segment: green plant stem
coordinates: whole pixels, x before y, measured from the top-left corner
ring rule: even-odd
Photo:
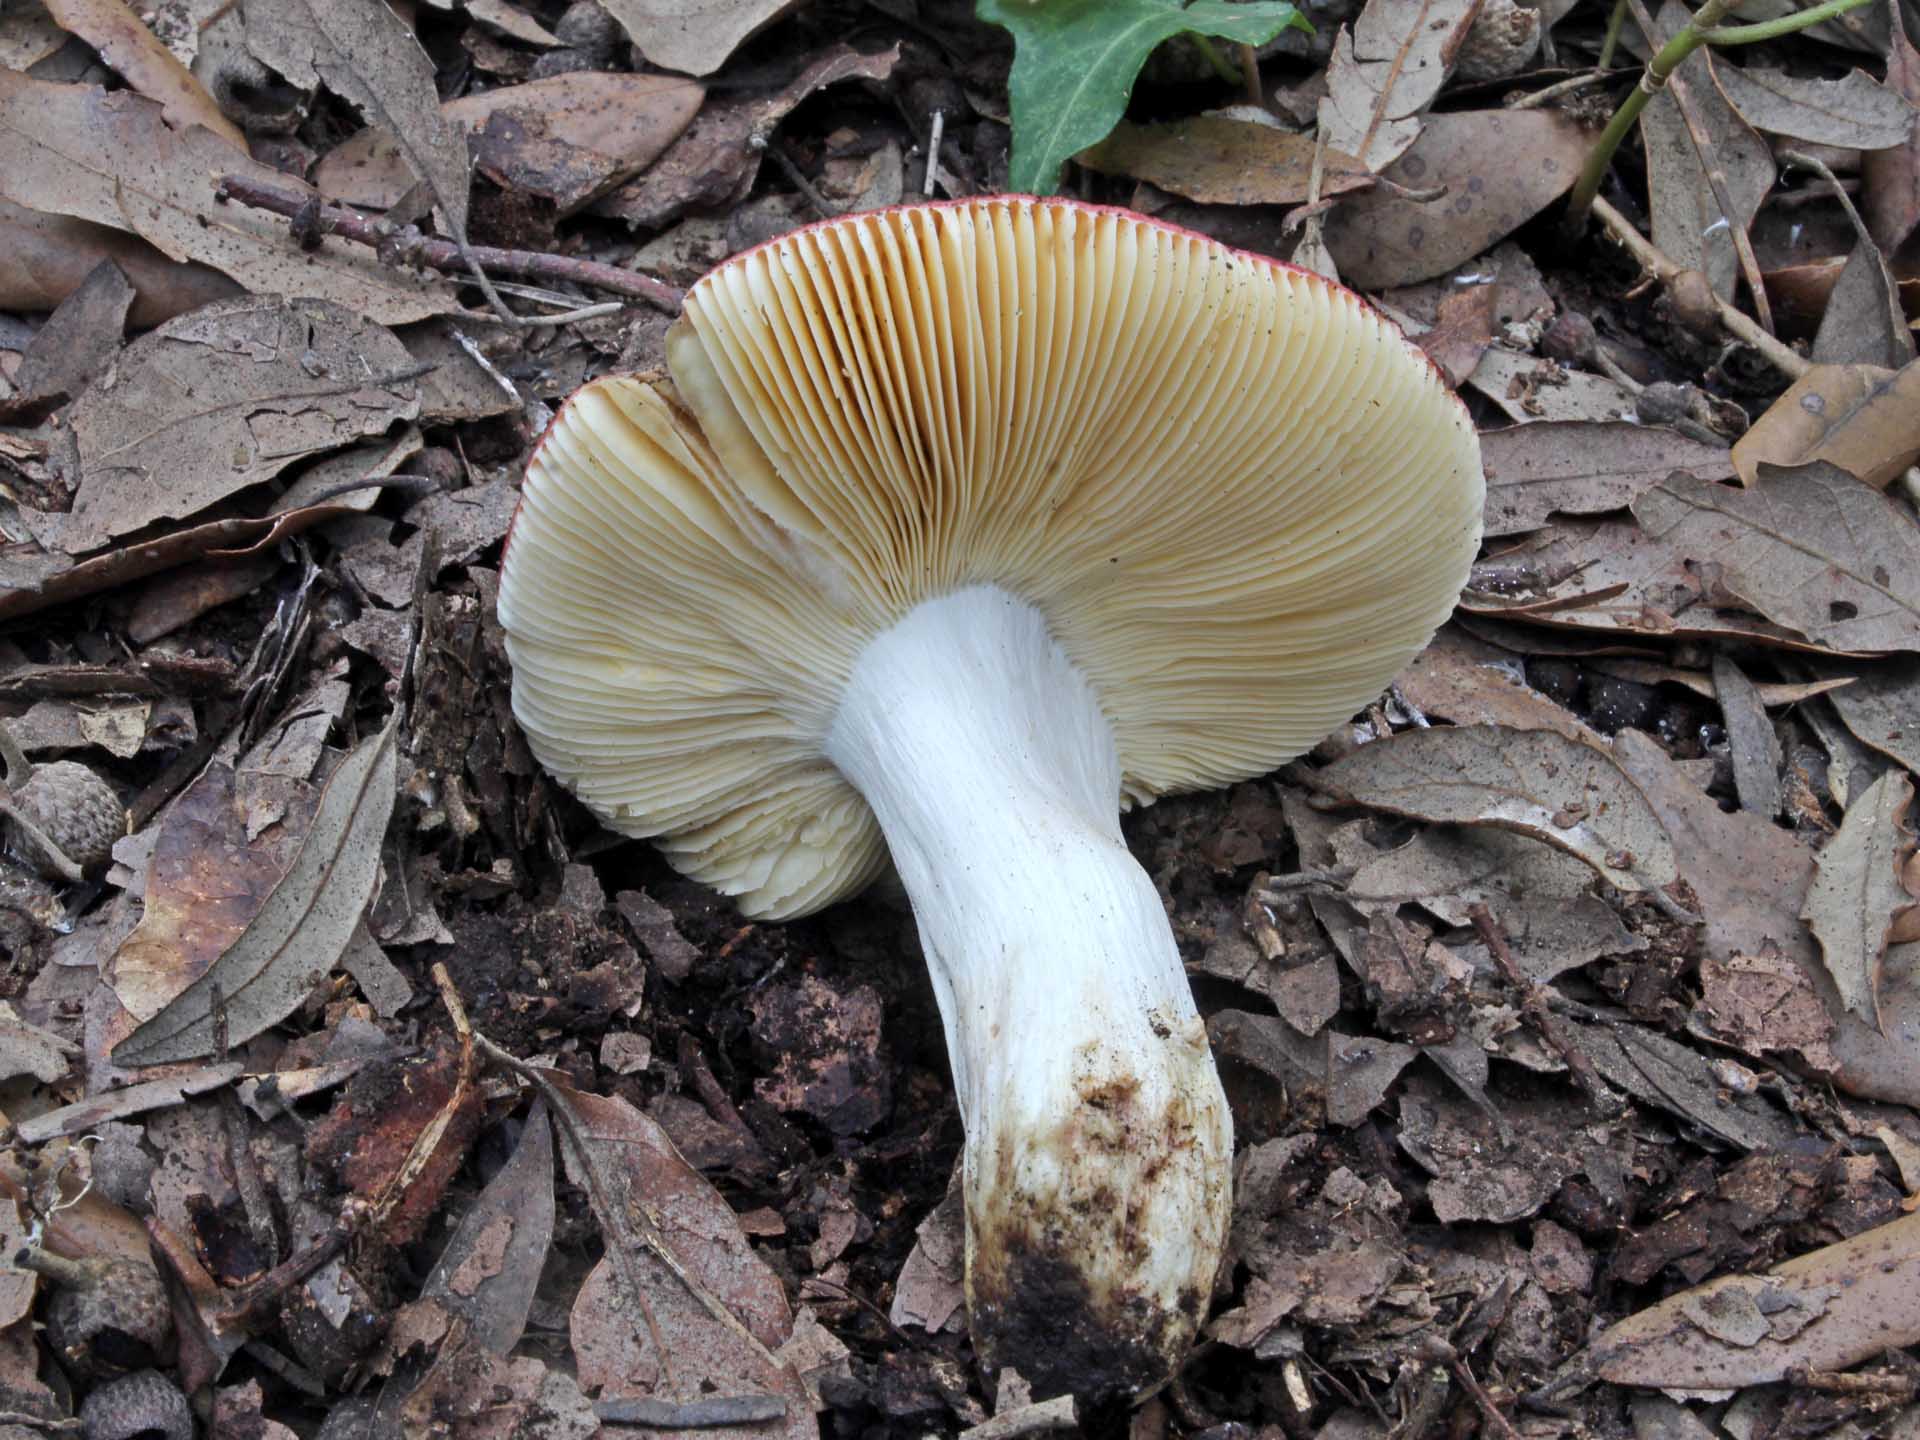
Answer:
[[[1205,60],[1223,80],[1236,86],[1242,84],[1242,73],[1239,67],[1225,58],[1206,36],[1196,33],[1189,33],[1186,37],[1194,44]]]
[[[1570,195],[1564,225],[1569,232],[1582,229],[1614,154],[1625,140],[1646,104],[1666,83],[1669,76],[1700,46],[1754,43],[1790,35],[1858,8],[1870,0],[1828,0],[1806,11],[1755,24],[1722,27],[1719,22],[1737,0],[1706,0],[1699,11],[1649,61],[1638,84],[1620,105],[1588,155]],[[1626,0],[1619,0],[1610,19],[1602,51],[1602,67],[1611,56],[1627,6]]]
[[[1700,38],[1706,43],[1716,46],[1756,43],[1794,33],[1839,16],[1867,4],[1870,0],[1826,0],[1821,4],[1801,12],[1767,21],[1733,26],[1716,26],[1700,30]]]
[[[1625,22],[1627,11],[1627,0],[1616,0],[1610,16],[1595,69],[1603,71],[1610,68]]]

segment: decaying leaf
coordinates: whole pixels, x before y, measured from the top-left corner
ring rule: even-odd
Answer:
[[[1643,796],[1603,751],[1550,731],[1518,731],[1496,726],[1413,729],[1373,743],[1313,774],[1313,784],[1356,804],[1433,821],[1516,830],[1578,857],[1616,887],[1630,892],[1663,887],[1679,877],[1672,844]]]
[[[1700,479],[1727,479],[1734,473],[1726,446],[1699,441],[1673,430],[1618,422],[1542,422],[1485,432],[1480,439],[1487,478],[1486,534],[1497,537],[1536,529],[1552,514],[1595,514],[1623,508],[1644,489],[1680,469]]]
[[[1812,359],[1821,364],[1860,364],[1899,370],[1914,360],[1914,347],[1895,279],[1885,259],[1863,227],[1855,244],[1830,292],[1812,348]]]
[[[1726,727],[1737,795],[1743,808],[1769,818],[1779,815],[1782,803],[1781,771],[1784,758],[1780,744],[1755,685],[1728,655],[1715,655],[1712,672],[1714,687]]]
[[[80,554],[164,518],[186,518],[310,455],[380,433],[396,420],[416,417],[419,404],[414,361],[390,331],[325,301],[286,301],[270,298],[229,300],[180,317],[130,345],[113,370],[75,403],[71,419],[80,466],[79,491],[59,538],[68,553]]]
[[[1787,466],[1822,461],[1836,466],[1877,489],[1884,489],[1920,456],[1920,366],[1910,364],[1894,372],[1875,365],[1816,366],[1794,382],[1732,447],[1732,463],[1743,484],[1753,485],[1760,463]]]
[[[1915,774],[1920,774],[1920,660],[1907,659],[1863,669],[1851,684],[1832,694],[1832,702],[1847,730],[1864,745],[1899,762]]]
[[[136,295],[124,272],[110,260],[102,260],[37,333],[24,354],[16,381],[21,400],[27,407],[57,403],[79,395],[122,349],[127,315]]]
[[[1491,343],[1497,324],[1498,284],[1492,283],[1466,285],[1441,300],[1434,325],[1419,335],[1415,342],[1435,364],[1448,385],[1456,389],[1474,372]]]
[[[1140,125],[1122,121],[1104,141],[1077,156],[1079,164],[1102,173],[1129,176],[1203,204],[1295,204],[1306,198],[1316,143],[1312,137],[1253,122],[1216,115],[1200,115],[1172,123]],[[1355,159],[1330,147],[1324,158],[1321,195],[1331,197],[1371,185],[1371,173]]]
[[[1422,133],[1421,115],[1437,96],[1481,7],[1480,0],[1369,0],[1350,31],[1343,28],[1335,39],[1327,71],[1328,92],[1319,105],[1319,127],[1331,148],[1357,158],[1376,174],[1408,151]]]
[[[386,5],[347,0],[247,0],[246,37],[249,51],[297,86],[310,90],[323,84],[359,109],[369,124],[381,127],[393,140],[414,176],[428,187],[445,214],[453,237],[465,238],[469,195],[469,167],[464,135],[442,115],[431,62],[410,28]]]
[[[793,7],[797,0],[612,0],[604,7],[618,21],[648,61],[662,68],[699,76],[716,71],[743,41]]]
[[[1908,39],[1903,25],[1892,25],[1887,56],[1887,88],[1916,106],[1916,118],[1910,118],[1907,131],[1895,146],[1866,153],[1862,158],[1862,176],[1865,186],[1862,204],[1872,236],[1884,253],[1891,255],[1903,244],[1920,218],[1920,55]]]
[[[1864,652],[1920,649],[1920,531],[1891,501],[1833,465],[1816,463],[1790,469],[1761,464],[1752,487],[1740,489],[1707,481],[1672,479],[1649,488],[1634,503],[1633,512],[1651,538],[1687,549],[1702,564],[1718,567],[1718,586],[1770,620],[1833,649]]]
[[[1704,52],[1717,90],[1753,129],[1811,143],[1847,149],[1878,150],[1904,144],[1920,110],[1895,90],[1882,85],[1860,69],[1851,70],[1843,79],[1827,80],[1791,74],[1785,71],[1737,65],[1708,46]]]
[[[1779,1265],[1762,1275],[1730,1275],[1684,1292],[1641,1311],[1605,1331],[1576,1364],[1582,1371],[1616,1383],[1690,1390],[1735,1388],[1783,1381],[1796,1370],[1839,1372],[1875,1355],[1920,1341],[1920,1213],[1897,1219]]]
[[[1497,109],[1430,114],[1416,143],[1381,173],[1403,191],[1380,189],[1344,199],[1326,221],[1326,242],[1347,283],[1368,289],[1410,284],[1446,273],[1513,231],[1570,188],[1592,140],[1580,125],[1557,111]],[[1424,192],[1445,186],[1445,196],[1436,200],[1411,200],[1405,191]]]
[[[1850,805],[1838,831],[1815,858],[1816,872],[1801,911],[1820,943],[1827,968],[1846,1010],[1879,1025],[1878,976],[1896,911],[1907,903],[1896,869],[1905,834],[1903,825],[1914,795],[1913,783],[1901,771],[1889,770]]]
[[[1740,270],[1738,251],[1777,174],[1771,148],[1740,117],[1713,86],[1704,46],[1675,69],[1667,86],[1650,100],[1640,116],[1647,160],[1653,242],[1678,265],[1705,273],[1715,293],[1730,299]],[[1691,12],[1677,0],[1667,0],[1657,15],[1657,43],[1664,44],[1688,21]],[[1722,214],[1721,191],[1732,214]]]
[[[576,72],[461,97],[440,107],[447,124],[457,134],[473,137],[482,168],[509,168],[518,187],[554,200],[560,214],[567,214],[651,164],[686,128],[703,103],[705,87],[677,76]],[[370,126],[331,150],[312,174],[320,192],[349,204],[384,209],[396,204],[414,182],[400,142],[386,129]]]
[[[396,724],[392,722],[379,734],[364,739],[337,767],[318,803],[313,820],[289,868],[246,929],[207,972],[113,1050],[114,1062],[124,1066],[157,1064],[209,1054],[222,1034],[232,1045],[243,1042],[289,1015],[340,957],[369,902],[379,871],[380,845],[393,804],[396,776]]]
[[[226,273],[257,295],[298,295],[334,300],[379,323],[413,320],[459,308],[453,292],[407,270],[386,265],[369,250],[330,236],[310,253],[290,243],[285,222],[253,209],[216,200],[216,183],[223,174],[243,174],[282,190],[298,190],[300,182],[243,156],[202,126],[177,132],[167,125],[160,105],[130,92],[109,93],[97,87],[53,85],[0,69],[0,200],[37,210],[133,232],[175,261],[197,261]]]
[[[240,287],[218,271],[194,263],[176,263],[138,236],[87,221],[25,209],[0,197],[0,309],[27,312],[52,310],[70,297],[101,262],[111,260],[125,273],[137,293],[128,319],[135,327],[148,328],[193,308],[232,296]]]
[[[86,40],[134,90],[161,104],[167,122],[178,130],[201,124],[242,154],[246,153],[246,137],[222,112],[194,75],[168,51],[132,9],[118,0],[47,0],[49,12],[62,27]]]
[[[682,1159],[658,1125],[622,1100],[589,1095],[555,1084],[556,1112],[568,1172],[584,1189],[606,1236],[609,1253],[583,1284],[572,1306],[570,1332],[582,1382],[608,1395],[691,1401],[704,1393],[774,1395],[784,1401],[784,1416],[741,1429],[760,1440],[808,1440],[816,1434],[810,1401],[797,1373],[771,1356],[791,1331],[792,1317],[779,1279],[753,1251],[726,1202]]]

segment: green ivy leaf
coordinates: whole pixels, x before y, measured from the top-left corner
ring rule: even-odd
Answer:
[[[1267,44],[1287,26],[1313,31],[1293,4],[1278,0],[1232,3],[1222,0],[1068,0],[976,0],[976,17],[1008,29],[1015,38],[1015,57],[1009,81],[1013,131],[1009,186],[1017,192],[1043,194],[1056,190],[1062,164],[1073,155],[1106,137],[1123,115],[1134,81],[1152,51],[1165,40],[1187,32],[1253,45]]]

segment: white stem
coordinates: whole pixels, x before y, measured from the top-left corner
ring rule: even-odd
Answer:
[[[1143,1394],[1168,1378],[1204,1316],[1228,1224],[1231,1120],[1159,894],[1127,850],[1117,820],[1121,773],[1111,728],[1087,682],[1052,639],[1038,610],[995,586],[978,586],[923,603],[863,651],[830,732],[826,753],[872,805],[912,902],[941,1010],[966,1134],[967,1287],[974,1342],[989,1373],[1012,1364],[1042,1393]]]

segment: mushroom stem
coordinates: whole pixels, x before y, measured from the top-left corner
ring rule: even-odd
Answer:
[[[1127,849],[1117,819],[1121,774],[1113,731],[1088,683],[1054,640],[1037,608],[994,586],[977,586],[922,603],[868,645],[858,661],[829,733],[827,754],[875,811],[913,905],[943,1018],[966,1137],[967,1292],[973,1341],[989,1375],[1012,1364],[1044,1395],[1141,1396],[1168,1380],[1204,1317],[1229,1222],[1231,1120],[1160,896]]]

